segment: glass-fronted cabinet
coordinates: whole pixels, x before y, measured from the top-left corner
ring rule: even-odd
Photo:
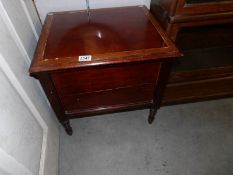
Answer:
[[[202,100],[213,99],[233,96],[233,24],[233,0],[155,0],[151,0],[151,11],[155,17],[159,19],[163,27],[172,40],[176,43],[177,47],[184,53],[184,57],[180,58],[173,66],[169,81],[166,89],[163,101],[164,104],[170,104],[192,102]]]

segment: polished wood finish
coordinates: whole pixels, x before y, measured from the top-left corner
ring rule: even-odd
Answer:
[[[106,90],[116,88],[127,87],[134,86],[140,84],[153,84],[158,75],[154,73],[160,71],[160,64],[151,62],[146,62],[139,64],[129,64],[112,66],[104,67],[99,67],[93,70],[91,69],[84,69],[76,71],[68,71],[59,73],[55,73],[51,75],[54,83],[57,88],[59,94],[67,95],[71,95],[75,93],[87,93],[95,91]]]
[[[163,104],[175,104],[180,103],[193,102],[202,100],[213,99],[232,96],[233,92],[232,84],[233,66],[233,41],[233,1],[229,0],[225,1],[213,0],[202,1],[198,0],[168,0],[164,1],[158,0],[151,0],[151,11],[158,20],[172,40],[176,43],[177,47],[184,53],[184,57],[178,60],[173,66],[163,101]]]
[[[145,7],[139,6],[135,7],[129,7],[105,9],[92,10],[90,21],[87,17],[86,11],[58,12],[48,14],[38,45],[35,56],[30,68],[30,73],[39,79],[58,118],[68,134],[72,135],[72,129],[69,122],[69,119],[88,116],[108,112],[140,108],[150,108],[150,112],[148,122],[152,123],[157,110],[160,106],[164,88],[167,81],[171,67],[171,63],[173,59],[182,55],[177,49],[157,22]],[[92,55],[92,61],[79,62],[79,55]]]
[[[72,45],[69,47],[64,45],[65,49],[61,48],[57,50],[48,46],[47,43],[52,32],[50,32],[51,28],[55,28],[52,20],[58,16],[70,14],[75,19],[74,13],[81,14],[86,14],[86,11],[72,12],[61,12],[49,13],[46,19],[36,52],[30,70],[31,73],[42,72],[53,70],[59,70],[71,68],[76,68],[99,65],[109,64],[111,60],[111,64],[135,62],[135,61],[156,60],[172,57],[180,55],[173,43],[150,13],[145,7],[136,8],[134,7],[126,7],[122,8],[102,9],[91,10],[92,14],[105,13],[105,17],[102,22],[98,22],[102,24],[107,16],[112,21],[117,23],[117,25],[112,25],[115,23],[109,23],[108,28],[104,28],[103,24],[100,29],[98,23],[94,28],[94,20],[92,23],[93,14],[91,17],[90,25],[92,30],[87,30],[85,35],[89,37],[86,42],[82,42],[83,46],[79,47],[72,43],[77,43],[76,40],[82,40],[75,35],[74,38],[70,37],[60,40],[55,38],[54,43],[57,47],[61,41]],[[78,62],[77,60],[79,55],[74,55],[75,53],[79,54],[92,54],[92,62]],[[101,45],[96,44],[97,40],[99,41],[98,36],[98,32],[102,33],[103,37],[107,33],[108,37],[104,37]],[[105,31],[114,32],[114,30],[119,31],[118,35],[119,39],[121,42],[119,43],[114,35],[110,35]],[[69,24],[72,26],[79,32],[84,29],[80,29],[75,25],[76,20],[70,20],[75,24]],[[60,20],[65,24],[56,23],[59,31],[60,26],[67,25],[66,21]],[[57,56],[53,58],[46,57],[46,55],[50,56],[51,53],[45,53],[50,52],[59,51],[52,56]],[[123,23],[119,20],[114,20],[116,16],[121,16]],[[92,43],[94,51],[89,52],[90,43]],[[71,53],[68,57],[65,54],[69,48]],[[134,24],[134,28],[133,28],[127,24]],[[75,51],[79,49],[81,49],[81,52]],[[115,11],[113,16],[111,11]],[[125,37],[119,37],[121,34]],[[137,33],[133,30],[137,29]],[[67,35],[72,35],[72,32]],[[105,53],[105,50],[110,51]],[[122,14],[124,10],[125,15]],[[120,47],[116,50],[114,48]],[[127,35],[123,34],[127,32]],[[104,44],[105,41],[108,44]],[[111,12],[110,15],[107,14]],[[140,30],[138,30],[138,26]]]
[[[145,63],[123,64],[105,67],[100,67],[93,69],[77,70],[73,71],[69,71],[58,73],[53,73],[51,76],[60,98],[64,108],[66,114],[70,114],[79,113],[86,111],[97,110],[103,110],[103,108],[108,108],[119,105],[119,107],[135,103],[136,104],[143,103],[141,104],[151,103],[153,99],[154,89],[154,84],[158,77],[158,73],[161,67],[160,63],[147,62]]]
[[[103,54],[116,52],[131,51],[146,49],[166,47],[166,45],[160,35],[149,21],[149,19],[142,13],[138,13],[138,9],[131,8],[130,13],[127,8],[122,8],[118,9],[93,10],[91,13],[91,20],[89,21],[85,13],[58,13],[53,16],[53,22],[50,29],[50,34],[48,37],[45,49],[45,59],[49,59],[69,57],[77,57],[77,55],[96,54]],[[115,15],[116,12],[122,15]],[[122,18],[122,16],[127,16],[127,18]],[[142,36],[141,31],[145,31]],[[149,36],[151,32],[154,36]],[[112,19],[108,16],[114,17]],[[133,29],[137,28],[137,30]]]

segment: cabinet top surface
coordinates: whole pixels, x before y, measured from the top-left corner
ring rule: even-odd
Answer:
[[[74,67],[106,62],[106,60],[113,61],[118,57],[118,61],[123,58],[134,56],[142,58],[147,55],[152,55],[159,52],[162,58],[163,57],[160,52],[164,49],[168,49],[168,53],[172,52],[176,56],[180,54],[157,23],[150,14],[148,10],[144,7],[136,6],[138,7],[127,7],[91,10],[90,17],[89,19],[86,11],[81,11],[59,12],[51,13],[47,16],[37,48],[33,63],[30,70],[32,72],[38,72],[40,68],[42,71],[60,69],[58,65],[62,63],[64,68],[72,68]],[[92,55],[92,60],[89,62],[82,63],[77,59],[83,55]],[[37,66],[37,71],[35,70]]]
[[[99,54],[119,52],[137,50],[151,48],[156,48],[163,47],[163,40],[157,31],[141,9],[137,8],[131,8],[130,10],[126,8],[119,8],[117,9],[108,9],[91,11],[90,20],[89,22],[86,11],[71,13],[54,14],[52,23],[45,50],[45,58],[49,59],[59,57],[67,57],[83,55]]]

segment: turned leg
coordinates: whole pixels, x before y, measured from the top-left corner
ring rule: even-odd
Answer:
[[[71,126],[69,120],[65,120],[67,121],[62,121],[61,123],[63,126],[67,134],[71,136],[73,133],[72,127]]]
[[[148,123],[151,124],[152,124],[155,118],[156,112],[157,114],[157,109],[153,108],[150,108],[150,111],[148,119]]]

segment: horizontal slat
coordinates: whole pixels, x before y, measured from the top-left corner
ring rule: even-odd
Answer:
[[[61,101],[66,112],[66,114],[82,113],[82,111],[91,110],[103,110],[111,108],[113,108],[116,106],[128,106],[131,104],[143,103],[147,104],[152,103],[153,96],[154,86],[153,84],[146,84],[144,85],[125,88],[122,88],[97,92],[82,94],[60,96]]]
[[[217,78],[205,80],[194,81],[190,82],[182,83],[169,84],[165,90],[165,94],[163,100],[163,104],[170,104],[181,103],[198,101],[202,100],[213,99],[222,97],[231,96],[233,95],[233,76],[229,77],[219,78]]]
[[[216,78],[230,77],[233,76],[233,66],[227,66],[223,67],[214,67],[206,69],[193,70],[187,71],[182,71],[172,72],[169,79],[169,84],[180,83],[187,83],[192,81],[203,80],[211,79]]]

